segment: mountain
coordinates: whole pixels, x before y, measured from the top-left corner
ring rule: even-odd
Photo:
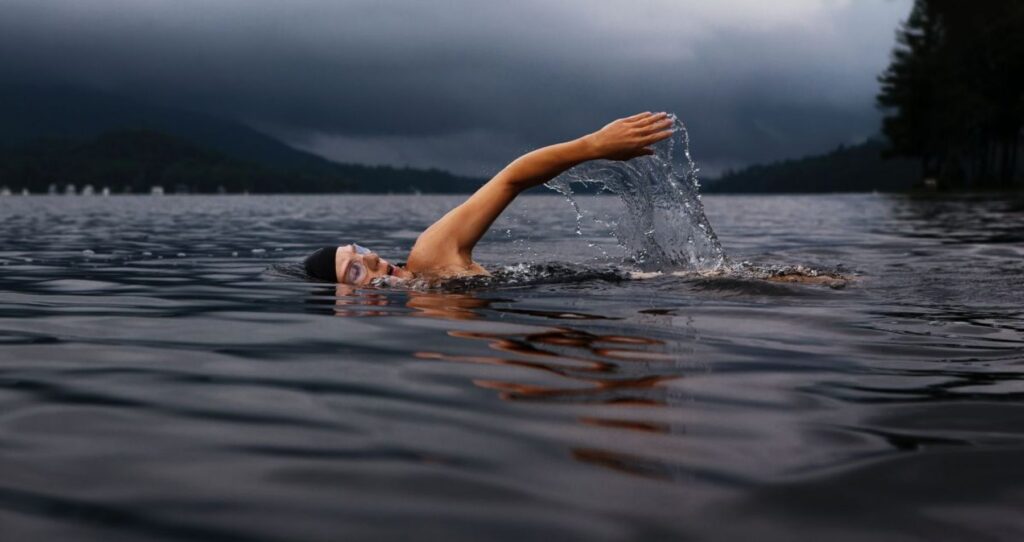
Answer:
[[[299,167],[330,164],[327,160],[312,154],[294,149],[262,133],[237,123],[198,113],[150,105],[116,96],[62,87],[16,87],[0,89],[0,107],[4,112],[0,125],[0,144],[12,145],[41,138],[90,139],[107,132],[140,129],[165,133],[236,158],[272,167]]]
[[[104,133],[92,139],[54,138],[37,139],[20,145],[0,149],[0,184],[19,190],[23,188],[36,193],[52,190],[51,185],[61,191],[67,184],[82,187],[90,185],[96,190],[106,187],[115,192],[149,192],[154,185],[176,192],[303,192],[354,191],[355,185],[347,180],[326,175],[276,169],[240,160],[163,133],[145,130],[125,130]]]
[[[166,146],[166,157],[178,155],[182,145],[187,145],[196,151],[218,156],[236,170],[262,175],[264,180],[253,184],[263,187],[278,185],[273,191],[446,192],[470,192],[483,181],[457,176],[443,171],[336,163],[310,153],[295,149],[271,137],[238,123],[204,114],[157,106],[107,94],[68,88],[40,87],[0,87],[0,146],[7,157],[42,151],[60,154],[57,148],[81,143],[75,152],[79,160],[84,159],[82,152],[109,150],[110,137],[117,139],[127,134],[146,134],[148,145]],[[0,183],[16,188],[27,184],[27,179],[7,176]],[[285,184],[264,182],[266,177],[277,174]],[[198,191],[215,191],[217,186],[196,186]],[[301,181],[290,185],[285,182],[288,177]],[[122,139],[117,148],[129,148]],[[132,184],[120,178],[116,185]],[[171,163],[161,162],[165,168]]]
[[[864,143],[852,146],[841,146],[828,153],[804,158],[748,167],[739,171],[727,172],[717,179],[704,182],[703,191],[707,193],[811,193],[834,192],[897,192],[911,190],[920,177],[919,163],[913,160],[899,159],[883,159],[882,154],[887,144],[877,140],[869,140]]]

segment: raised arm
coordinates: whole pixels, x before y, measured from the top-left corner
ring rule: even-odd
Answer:
[[[414,272],[452,274],[463,272],[481,272],[472,260],[472,250],[494,221],[520,192],[546,182],[579,163],[595,159],[625,160],[654,153],[650,145],[670,137],[672,120],[666,114],[645,112],[611,122],[600,130],[577,139],[535,150],[516,159],[485,184],[466,201],[446,214],[420,235],[408,258],[407,269]]]

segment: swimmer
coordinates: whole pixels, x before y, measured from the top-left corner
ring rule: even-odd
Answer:
[[[543,184],[576,165],[592,160],[602,159],[623,161],[654,154],[653,145],[672,136],[672,120],[667,113],[645,112],[611,122],[599,130],[574,140],[537,149],[514,160],[479,189],[463,203],[450,211],[421,233],[408,256],[405,267],[396,266],[381,258],[374,252],[357,244],[320,248],[305,259],[304,268],[311,277],[326,281],[355,286],[366,286],[378,279],[392,277],[403,279],[419,278],[438,279],[490,274],[472,259],[472,251],[494,221],[519,194],[528,189]]]

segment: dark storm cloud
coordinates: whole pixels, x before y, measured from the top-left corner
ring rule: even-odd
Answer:
[[[884,67],[896,24],[909,8],[907,0],[801,0],[710,2],[659,1],[605,2],[584,1],[492,3],[469,0],[426,1],[273,1],[119,0],[67,1],[7,0],[0,23],[0,60],[4,79],[68,83],[236,118],[323,154],[345,160],[444,167],[474,174],[486,173],[527,148],[594,129],[608,120],[645,108],[677,111],[689,123],[698,159],[714,168],[802,154],[862,138],[877,131],[877,115],[872,106],[876,74]]]

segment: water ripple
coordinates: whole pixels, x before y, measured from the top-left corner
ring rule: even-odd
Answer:
[[[832,539],[1013,539],[1024,531],[1017,513],[1024,476],[1018,461],[1024,446],[1024,270],[1020,263],[1024,205],[994,198],[820,197],[706,197],[707,216],[737,266],[722,274],[632,275],[629,256],[601,224],[579,224],[560,197],[523,197],[498,224],[476,255],[498,277],[422,289],[349,289],[303,281],[294,266],[311,247],[356,239],[397,261],[429,219],[457,201],[446,197],[0,197],[0,469],[0,523],[13,539],[193,540],[408,539],[408,533],[445,540]],[[843,286],[772,281],[795,269],[807,276],[835,273],[851,279]],[[594,213],[614,212],[618,199],[594,197]]]

